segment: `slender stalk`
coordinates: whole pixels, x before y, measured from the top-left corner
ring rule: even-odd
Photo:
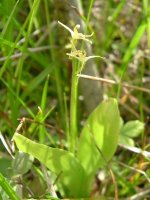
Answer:
[[[70,151],[74,153],[75,153],[75,151],[77,140],[77,105],[78,89],[78,82],[77,71],[79,63],[76,59],[73,59],[73,64],[72,77],[71,90],[71,94],[70,111]]]
[[[64,109],[65,123],[65,128],[66,132],[65,130],[66,133],[68,146],[70,143],[70,134],[69,130],[70,132],[69,125],[69,121],[68,114],[67,101],[65,93],[64,96]]]

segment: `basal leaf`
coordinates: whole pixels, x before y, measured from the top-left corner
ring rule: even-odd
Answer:
[[[20,150],[31,155],[36,158],[43,164],[48,168],[59,176],[58,181],[58,183],[62,184],[63,187],[66,192],[68,197],[85,197],[87,189],[86,188],[85,173],[83,168],[73,154],[67,151],[61,149],[48,147],[48,146],[34,142],[21,135],[17,133],[16,132],[13,138],[16,144],[19,149]]]
[[[120,123],[120,117],[118,109],[118,107],[116,99],[111,98],[107,100],[102,102],[92,113],[87,120],[81,133],[81,136],[79,141],[78,152],[78,157],[85,170],[86,171],[88,176],[92,176],[96,173],[97,169],[103,165],[105,161],[104,162],[104,157],[107,161],[111,159],[115,152],[117,147]],[[98,151],[98,149],[99,148],[100,149],[102,154]],[[96,147],[96,143],[98,147]]]

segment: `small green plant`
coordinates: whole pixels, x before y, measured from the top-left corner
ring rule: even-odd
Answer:
[[[77,74],[81,73],[81,72],[85,65],[88,60],[92,58],[99,57],[101,56],[92,56],[86,57],[86,51],[81,49],[79,50],[75,48],[79,45],[79,41],[85,41],[91,43],[92,43],[88,38],[92,37],[93,34],[89,35],[85,35],[81,33],[78,32],[80,25],[76,25],[74,28],[74,31],[73,31],[68,27],[60,22],[58,22],[59,24],[69,31],[71,35],[70,44],[71,52],[66,54],[72,59],[72,77],[71,96],[70,115],[70,132],[69,141],[68,141],[70,145],[69,147],[70,151],[74,153],[75,151],[77,141],[76,141],[78,133],[77,128],[77,109],[78,83],[78,79]]]
[[[78,79],[77,74],[81,73],[82,69],[83,69],[86,62],[90,59],[98,56],[91,56],[87,57],[85,50],[82,50],[82,44],[80,49],[78,49],[80,40],[91,43],[91,42],[88,38],[93,35],[84,35],[78,32],[79,26],[80,25],[76,25],[73,31],[65,25],[60,22],[58,23],[68,30],[71,34],[71,38],[70,42],[71,46],[71,52],[67,54],[72,60],[72,65],[73,69],[72,76],[71,99],[70,112],[70,124],[68,140],[68,149],[66,150],[58,148],[54,148],[41,144],[32,141],[19,133],[20,126],[15,133],[13,138],[19,150],[25,153],[27,153],[36,158],[58,177],[56,184],[63,197],[76,198],[81,198],[90,197],[91,190],[95,175],[98,169],[104,167],[104,164],[111,159],[115,152],[118,144],[120,125],[120,116],[118,108],[117,100],[112,98],[106,100],[99,104],[95,110],[91,113],[85,123],[80,135],[78,134],[77,125],[77,103]]]

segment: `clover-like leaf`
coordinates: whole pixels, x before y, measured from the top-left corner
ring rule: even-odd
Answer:
[[[120,134],[119,137],[119,143],[124,145],[134,147],[135,145],[134,140],[131,138],[125,135]]]
[[[129,137],[134,138],[140,135],[144,129],[144,123],[138,120],[134,120],[132,121],[127,122],[122,128],[121,131],[122,136],[123,135],[125,135]]]
[[[122,125],[120,132],[119,139],[119,143],[124,144],[122,145],[133,146],[131,147],[135,146],[134,140],[132,138],[138,137],[142,132],[144,129],[144,123],[139,121],[140,120],[132,120],[134,121],[130,121]]]

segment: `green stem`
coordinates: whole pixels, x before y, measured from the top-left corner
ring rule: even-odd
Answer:
[[[75,151],[77,140],[77,105],[78,89],[78,80],[77,73],[78,65],[78,61],[75,59],[73,59],[73,65],[72,76],[71,93],[70,111],[70,151],[74,153],[75,153]]]

